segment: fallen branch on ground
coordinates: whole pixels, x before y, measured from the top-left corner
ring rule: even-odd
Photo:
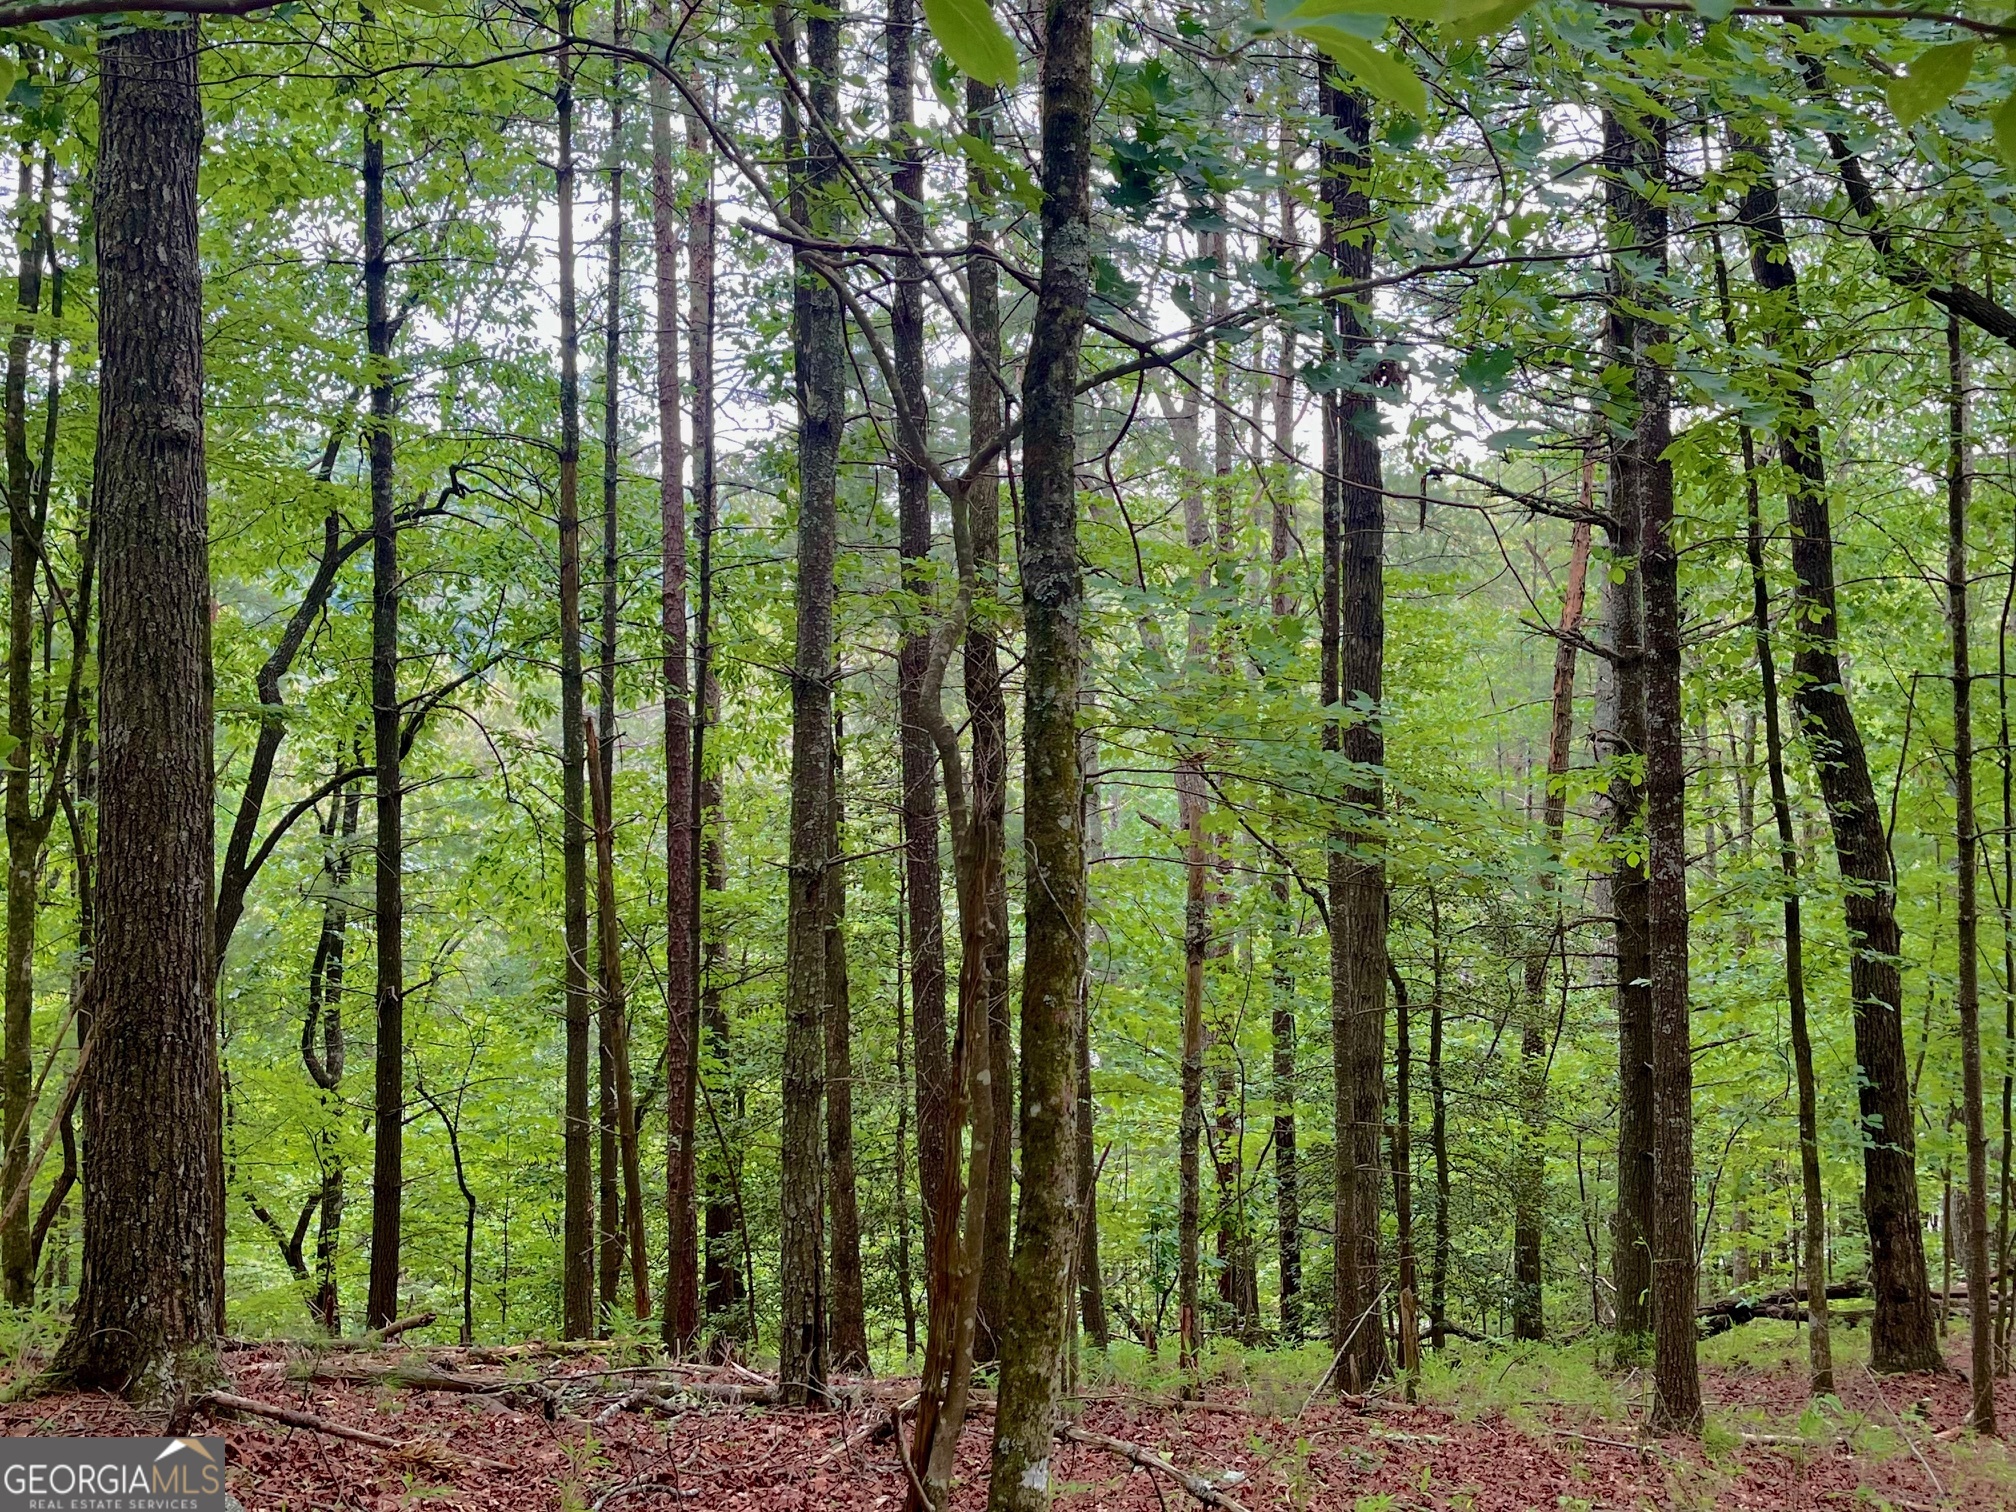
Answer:
[[[511,1472],[517,1468],[503,1462],[465,1453],[427,1440],[404,1441],[341,1424],[295,1408],[257,1401],[225,1392],[209,1392],[192,1404],[199,1410],[212,1413],[220,1411],[267,1419],[320,1434],[404,1454],[445,1454],[484,1468]]]
[[[1205,1477],[1181,1470],[1168,1460],[1139,1445],[1069,1424],[1059,1424],[1057,1437],[1066,1441],[1103,1449],[1121,1456],[1140,1467],[1167,1476],[1185,1491],[1204,1505],[1225,1512],[1247,1512],[1242,1505]]]

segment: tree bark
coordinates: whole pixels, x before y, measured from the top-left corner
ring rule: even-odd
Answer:
[[[585,731],[591,768],[591,809],[598,782],[605,807],[612,791],[616,740],[619,574],[620,367],[623,218],[621,63],[611,58],[609,169],[610,208],[604,295],[601,558],[597,681],[599,727]],[[622,1196],[622,1144],[617,1087],[618,1061],[628,1059],[620,958],[620,930],[614,917],[613,820],[609,827],[609,858],[604,862],[604,814],[595,813],[598,1016],[598,1198],[600,1322],[608,1330],[618,1305],[626,1230],[638,1215]],[[621,41],[622,4],[617,0],[613,17],[614,35]]]
[[[1566,777],[1571,749],[1575,671],[1591,537],[1587,519],[1572,525],[1569,569],[1557,636],[1553,673],[1543,819],[1547,857],[1537,890],[1547,910],[1538,945],[1528,951],[1525,966],[1520,1051],[1520,1102],[1523,1125],[1519,1169],[1515,1182],[1513,1329],[1515,1340],[1539,1340],[1545,1337],[1542,1241],[1545,1205],[1545,1130],[1547,1115],[1546,1071],[1549,1052],[1544,999],[1547,967],[1564,929],[1554,870],[1558,865],[1566,812]],[[1584,509],[1588,504],[1592,458],[1584,462]]]
[[[1795,1262],[1808,1290],[1809,1389],[1815,1398],[1835,1392],[1826,1288],[1826,1211],[1819,1145],[1816,1081],[1807,1010],[1798,852],[1786,779],[1776,659],[1770,628],[1770,593],[1766,570],[1755,436],[1746,423],[1738,428],[1746,491],[1746,552],[1751,579],[1753,636],[1758,660],[1765,734],[1766,769],[1784,883],[1783,932],[1788,1006],[1795,1075],[1800,1153],[1803,1249]],[[1715,271],[1726,339],[1733,352],[1738,336],[1719,234],[1714,241]],[[1731,133],[1731,157],[1742,150],[1741,138]]]
[[[1896,919],[1894,873],[1881,813],[1840,663],[1831,524],[1820,422],[1806,360],[1797,273],[1786,241],[1769,143],[1758,138],[1745,144],[1752,176],[1738,206],[1762,303],[1767,338],[1786,366],[1785,413],[1778,426],[1778,451],[1785,471],[1795,584],[1791,620],[1798,628],[1793,657],[1793,700],[1830,821],[1845,897],[1864,1160],[1863,1210],[1869,1234],[1875,1297],[1871,1333],[1871,1367],[1881,1372],[1937,1369],[1941,1363],[1927,1275],[1918,1201],[1912,1100],[1901,1018],[1900,935]]]
[[[222,1280],[214,1259],[223,1218],[211,907],[214,856],[208,543],[203,440],[202,297],[196,196],[202,134],[195,21],[108,34],[99,41],[99,157],[93,177],[99,295],[100,419],[93,481],[102,547],[100,864],[91,1002],[93,1041],[83,1089],[91,1174],[85,1190],[85,1261],[73,1324],[53,1368],[77,1383],[167,1402],[214,1376]]]
[[[1380,1195],[1383,1183],[1383,1051],[1387,982],[1385,879],[1378,832],[1383,806],[1383,736],[1378,712],[1383,680],[1383,484],[1370,334],[1359,306],[1341,302],[1335,310],[1338,357],[1351,367],[1351,383],[1331,396],[1326,459],[1326,559],[1334,536],[1334,589],[1326,583],[1326,608],[1338,667],[1327,701],[1340,728],[1335,738],[1348,772],[1340,794],[1342,816],[1329,861],[1333,1064],[1336,1078],[1335,1235],[1333,1341],[1346,1358],[1338,1373],[1340,1388],[1355,1392],[1387,1373],[1386,1333],[1380,1312]],[[1370,108],[1362,94],[1325,83],[1325,108],[1338,144],[1326,148],[1326,234],[1340,278],[1360,282],[1371,275]]]
[[[1611,568],[1604,578],[1604,610],[1611,657],[1612,718],[1601,750],[1610,767],[1608,839],[1617,857],[1610,880],[1616,966],[1615,1006],[1618,1024],[1619,1065],[1617,1186],[1612,1243],[1619,1361],[1638,1360],[1649,1350],[1652,1332],[1654,1141],[1649,877],[1644,858],[1644,794],[1629,767],[1646,755],[1642,491],[1613,449],[1608,472]],[[1611,366],[1632,366],[1633,321],[1613,304],[1604,321],[1604,352]],[[1629,246],[1635,234],[1624,199],[1627,190],[1613,177],[1605,192],[1617,239]],[[1623,127],[1605,115],[1606,154],[1627,152]]]
[[[305,1068],[321,1094],[324,1121],[316,1136],[317,1159],[321,1169],[311,1317],[331,1337],[341,1334],[337,1265],[347,1180],[338,1131],[346,1112],[340,1095],[347,1048],[343,1017],[350,885],[361,795],[356,785],[345,785],[335,796],[323,829],[323,920],[309,974],[307,1010],[302,1025],[301,1052]]]
[[[1681,700],[1681,629],[1670,444],[1670,374],[1653,350],[1664,329],[1634,312],[1664,304],[1658,282],[1667,270],[1667,211],[1637,186],[1667,182],[1665,123],[1605,112],[1606,193],[1613,245],[1610,316],[1617,329],[1617,356],[1631,363],[1630,425],[1613,422],[1612,463],[1619,490],[1633,495],[1640,527],[1644,638],[1645,804],[1653,1139],[1651,1218],[1654,1387],[1651,1423],[1664,1431],[1699,1434],[1703,1416],[1696,1351],[1696,1271],[1685,812],[1685,729]]]
[[[374,918],[376,958],[371,1259],[367,1295],[367,1327],[382,1327],[397,1316],[400,1271],[404,1109],[403,923],[403,782],[398,670],[400,585],[391,426],[396,394],[390,363],[391,327],[385,220],[384,148],[380,120],[375,110],[366,110],[364,156],[365,281],[371,412],[366,437],[372,511],[373,561],[371,670],[375,777]]]
[[[1178,1223],[1178,1310],[1179,1370],[1196,1370],[1203,1323],[1200,1308],[1201,1234],[1201,1153],[1204,1132],[1203,1089],[1205,1042],[1203,1004],[1211,928],[1204,817],[1206,796],[1202,754],[1192,748],[1178,756],[1174,778],[1184,848],[1185,902],[1183,935],[1184,969],[1181,1026]],[[1193,563],[1184,676],[1192,680],[1204,673],[1209,645],[1209,627],[1201,605],[1209,584],[1208,533],[1202,487],[1199,429],[1201,398],[1193,387],[1188,397],[1170,405],[1182,497],[1186,545]]]
[[[1968,1186],[1964,1244],[1968,1290],[1972,1396],[1971,1423],[1977,1433],[1995,1435],[1993,1315],[1986,1299],[1994,1284],[1988,1245],[1989,1177],[1980,1028],[1978,858],[1980,839],[1975,818],[1971,708],[1972,680],[1968,616],[1967,514],[1971,500],[1967,377],[1961,323],[1949,313],[1946,331],[1949,387],[1948,530],[1947,590],[1952,656],[1957,888],[1956,933],[1956,993],[1963,1078],[1962,1092]]]
[[[826,934],[826,995],[824,1019],[827,1191],[830,1224],[829,1245],[830,1352],[832,1369],[854,1375],[869,1370],[854,1143],[850,984],[845,933],[846,869],[831,864],[825,880]],[[829,857],[844,855],[843,828],[841,717],[836,713],[833,730]]]
[[[650,77],[652,218],[656,307],[656,394],[660,444],[661,595],[660,624],[664,725],[667,885],[666,1043],[667,1131],[666,1173],[667,1273],[662,1337],[668,1349],[681,1356],[693,1350],[700,1332],[700,1263],[696,1241],[697,1113],[701,1023],[698,948],[699,847],[695,795],[695,683],[689,673],[685,459],[680,410],[679,242],[669,86],[655,71]],[[711,410],[711,286],[712,228],[711,191],[703,187],[689,214],[694,476],[697,488],[712,459],[711,414],[703,416],[703,378]],[[666,33],[670,21],[663,0],[655,0],[650,17],[654,33]],[[689,123],[687,152],[705,158],[708,140]]]
[[[607,1219],[620,1253],[627,1240],[627,1257],[631,1273],[634,1316],[642,1322],[651,1316],[636,1108],[629,1055],[629,1028],[620,956],[621,932],[615,889],[614,827],[608,749],[600,740],[595,723],[588,722],[584,731],[591,787],[597,866],[597,908],[601,1019],[608,1051],[613,1131],[620,1167],[622,1224]],[[604,1312],[614,1314],[615,1300],[606,1287],[603,1300]]]
[[[595,1226],[589,1072],[592,995],[588,974],[587,847],[580,565],[578,318],[575,285],[573,119],[574,53],[564,41],[558,53],[558,134],[557,183],[561,377],[560,381],[559,512],[561,655],[563,927],[566,1054],[563,1144],[565,1183],[562,1242],[564,1338],[587,1338],[595,1329]],[[556,21],[561,36],[571,35],[574,5],[562,3]]]
[[[826,890],[830,883],[833,609],[836,536],[836,473],[844,413],[844,328],[839,298],[799,253],[793,300],[799,490],[795,645],[792,668],[792,739],[789,896],[783,1095],[780,1388],[786,1404],[802,1406],[823,1397],[828,1366],[822,1175],[823,1012],[827,996]],[[832,12],[808,11],[806,86],[810,107],[824,122],[801,122],[792,94],[785,95],[785,138],[794,218],[821,234],[834,229],[828,198],[841,170],[828,131],[839,131],[840,19]],[[798,58],[797,16],[781,5],[776,15],[780,50],[794,69]]]
[[[1444,957],[1438,896],[1431,890],[1429,894],[1431,947],[1431,992],[1428,1067],[1431,1102],[1431,1149],[1436,1197],[1430,1272],[1429,1312],[1432,1346],[1440,1351],[1446,1343],[1446,1302],[1451,1243],[1449,1208],[1451,1188],[1447,1135],[1447,1104],[1444,1065],[1445,1016],[1444,1011]]]
[[[1084,968],[1085,880],[1077,719],[1083,646],[1083,584],[1078,552],[1075,462],[1075,390],[1091,285],[1092,9],[1087,0],[1047,0],[1041,88],[1042,263],[1034,321],[1023,373],[1024,544],[1021,563],[1026,634],[1024,733],[1026,904],[1021,1040],[1021,1188],[1013,1260],[1014,1287],[1005,1320],[988,1500],[989,1512],[1045,1512],[1053,1493],[1049,1462],[1069,1301],[1067,1288],[1078,1201],[1075,1176],[1076,1027]]]
[[[48,826],[33,800],[35,601],[45,519],[36,508],[37,481],[27,442],[27,381],[35,317],[40,312],[47,196],[36,200],[31,155],[23,149],[17,191],[17,244],[16,319],[7,348],[4,411],[9,527],[9,610],[7,675],[7,732],[12,743],[6,759],[4,804],[7,848],[4,1052],[0,1052],[0,1102],[4,1102],[4,1164],[0,1164],[0,1191],[10,1195],[21,1184],[29,1157],[34,967],[40,861]],[[0,1231],[0,1295],[15,1308],[33,1304],[34,1272],[28,1205],[20,1202]],[[50,772],[52,789],[65,774]]]

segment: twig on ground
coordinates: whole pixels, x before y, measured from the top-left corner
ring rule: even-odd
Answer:
[[[208,1412],[220,1411],[267,1419],[289,1426],[390,1451],[405,1453],[421,1452],[446,1454],[484,1468],[512,1472],[515,1466],[467,1453],[425,1440],[401,1440],[344,1425],[292,1407],[257,1401],[225,1392],[210,1392],[195,1400],[196,1410]]]
[[[1939,1479],[1900,1417],[1890,1406],[1873,1372],[1865,1364],[1864,1369],[1880,1402],[1895,1424],[1929,1479],[1937,1495],[1943,1499],[1946,1493]]]

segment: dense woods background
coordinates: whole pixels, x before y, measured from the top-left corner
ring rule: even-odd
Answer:
[[[437,1339],[632,1333],[770,1360],[803,1395],[833,1372],[918,1368],[958,1398],[971,1354],[1034,1380],[1055,1375],[1063,1321],[1083,1346],[1333,1341],[1339,1384],[1364,1385],[1453,1336],[1616,1332],[1620,1356],[1655,1347],[1665,1421],[1696,1425],[1695,1311],[1729,1297],[1800,1316],[1805,1287],[1870,1310],[1877,1367],[1930,1365],[1949,1319],[1974,1318],[1977,1422],[2008,1365],[2016,847],[2008,684],[2015,560],[2010,293],[2016,118],[2005,13],[1606,3],[1015,6],[491,5],[406,0],[140,22],[0,4],[17,272],[4,397],[10,515],[3,1286],[27,1334],[60,1335],[91,1249],[93,1163],[182,1120],[153,1082],[76,1078],[79,1047],[156,989],[105,931],[160,853],[110,847],[108,782],[142,809],[181,801],[100,740],[114,645],[196,648],[191,592],[106,521],[107,448],[152,431],[158,391],[114,395],[114,328],[167,220],[109,179],[108,56],[194,66],[205,120],[194,192],[214,712],[214,931],[177,980],[215,973],[221,1321],[232,1334],[351,1332],[428,1310]],[[143,114],[120,172],[171,127]]]

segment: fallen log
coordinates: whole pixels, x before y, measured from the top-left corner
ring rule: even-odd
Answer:
[[[1065,1441],[1099,1448],[1118,1455],[1140,1467],[1166,1476],[1203,1505],[1225,1512],[1247,1512],[1242,1504],[1223,1491],[1209,1479],[1182,1470],[1165,1458],[1140,1445],[1088,1430],[1073,1424],[1059,1424],[1055,1435]]]
[[[451,1448],[428,1440],[401,1440],[338,1423],[309,1412],[279,1404],[267,1403],[218,1390],[204,1394],[192,1404],[196,1409],[214,1415],[220,1412],[261,1418],[335,1438],[408,1455],[444,1454],[484,1468],[511,1472],[518,1467]]]

